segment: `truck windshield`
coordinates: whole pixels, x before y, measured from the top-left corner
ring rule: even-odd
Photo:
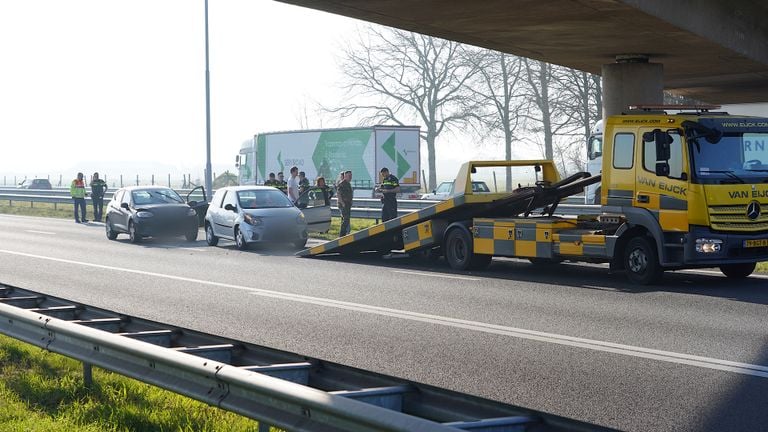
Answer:
[[[695,177],[699,183],[758,183],[765,182],[768,178],[768,133],[733,133],[729,131],[721,137],[717,143],[712,144],[703,139],[691,143],[690,149]]]

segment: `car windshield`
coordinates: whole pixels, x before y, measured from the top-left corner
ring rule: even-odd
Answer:
[[[768,179],[768,133],[725,133],[716,144],[712,144],[703,139],[699,139],[691,145],[691,151],[694,171],[697,179],[704,183],[745,183],[762,182]]]
[[[483,182],[473,182],[472,184],[472,188],[473,192],[490,192],[490,190],[487,185]]]
[[[292,207],[294,206],[284,193],[275,189],[264,189],[260,190],[246,190],[238,191],[237,195],[241,208],[246,209],[275,208],[281,208]]]
[[[132,197],[134,205],[168,204],[173,204],[184,203],[183,199],[172,189],[149,189],[145,190],[136,190],[132,191]]]
[[[450,193],[452,186],[453,182],[442,182],[435,191],[437,193]]]

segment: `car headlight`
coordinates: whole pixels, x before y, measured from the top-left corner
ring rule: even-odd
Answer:
[[[140,218],[147,218],[155,216],[153,214],[153,213],[146,211],[140,211],[136,213],[136,216]]]
[[[698,238],[696,241],[696,252],[703,253],[719,253],[721,250],[723,241],[719,239]]]
[[[253,216],[249,214],[245,213],[243,218],[246,223],[253,226],[258,226],[262,224],[263,222],[261,218],[257,216]]]
[[[196,210],[192,208],[189,208],[187,212],[187,216],[196,216],[197,214]]]
[[[299,213],[296,219],[297,223],[301,224],[305,223],[305,216],[303,213]]]

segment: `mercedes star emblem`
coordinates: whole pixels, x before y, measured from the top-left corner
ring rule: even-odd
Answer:
[[[761,211],[760,204],[756,201],[753,201],[748,205],[746,215],[750,220],[755,220],[760,217]]]

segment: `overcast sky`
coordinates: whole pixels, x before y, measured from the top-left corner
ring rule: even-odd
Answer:
[[[25,172],[34,175],[97,161],[147,161],[179,166],[204,165],[205,152],[204,45],[204,4],[202,0],[1,0],[0,11],[0,173]],[[353,20],[264,0],[211,0],[209,6],[210,61],[212,102],[212,158],[214,163],[231,165],[242,141],[255,132],[296,128],[299,109],[304,104],[333,97],[338,79],[334,52],[340,41],[360,24]]]
[[[125,165],[130,170],[145,164],[184,171],[205,165],[204,1],[198,0],[1,0],[0,13],[0,175],[71,175],[68,170],[113,172]],[[256,132],[299,129],[302,107],[312,108],[317,100],[328,105],[339,99],[338,49],[365,23],[355,20],[266,0],[209,0],[212,141],[213,169],[232,168],[241,143]],[[453,177],[458,161],[447,166],[440,178]],[[480,147],[478,157],[489,158],[492,153]]]

